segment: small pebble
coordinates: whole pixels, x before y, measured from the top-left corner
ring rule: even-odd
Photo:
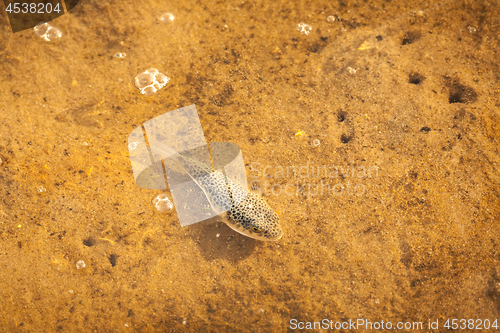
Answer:
[[[48,23],[43,23],[39,24],[33,28],[34,32],[40,37],[47,41],[49,41],[62,37],[62,32],[60,29],[53,26]]]
[[[308,35],[312,29],[312,26],[309,25],[304,23],[299,23],[297,27],[297,30],[302,34]]]
[[[85,268],[86,266],[85,262],[83,260],[79,260],[76,264],[76,268],[79,269]]]
[[[170,80],[167,76],[160,72],[155,68],[150,68],[136,76],[135,81],[135,86],[140,90],[143,95],[150,96],[155,94],[159,90],[165,86]]]
[[[152,200],[152,201],[157,211],[161,213],[167,214],[172,212],[174,207],[172,203],[166,194],[161,194],[157,196]]]
[[[174,21],[174,15],[170,13],[166,12],[164,13],[162,13],[157,19],[157,23],[162,23],[166,24],[171,23]]]

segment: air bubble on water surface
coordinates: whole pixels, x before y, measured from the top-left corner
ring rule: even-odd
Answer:
[[[116,58],[122,59],[126,57],[126,53],[122,52],[117,52],[119,53],[115,53],[114,56]]]
[[[158,212],[162,213],[167,214],[172,212],[174,207],[172,202],[171,202],[166,194],[160,194],[153,199],[152,202]]]
[[[335,22],[336,18],[335,20],[335,16],[331,15],[327,16],[326,20],[328,23],[332,23]]]
[[[142,94],[149,96],[154,94],[168,83],[170,79],[165,74],[161,73],[155,68],[150,68],[136,76],[135,81],[135,86],[140,90]]]
[[[467,27],[469,31],[471,34],[476,32],[478,30],[473,26],[469,26]]]
[[[309,25],[304,23],[299,23],[297,26],[297,30],[302,34],[308,35],[312,29],[312,26]]]
[[[33,28],[34,32],[40,37],[47,41],[51,41],[58,38],[62,37],[62,32],[60,29],[53,26],[48,23],[41,23]]]
[[[129,143],[128,147],[129,151],[134,151],[137,147],[140,144],[137,142],[133,142]]]
[[[86,265],[84,261],[83,260],[79,260],[76,264],[76,268],[78,269],[82,269],[86,267]]]
[[[157,18],[157,22],[160,23],[169,24],[167,23],[172,23],[174,20],[175,19],[173,14],[166,12],[164,13],[163,13]]]
[[[313,144],[314,147],[318,147],[320,144],[320,140],[318,139],[314,139],[312,144]]]

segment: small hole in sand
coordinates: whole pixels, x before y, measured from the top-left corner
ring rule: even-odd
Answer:
[[[83,243],[84,245],[90,247],[94,245],[95,245],[96,241],[91,237],[88,238],[83,241]]]
[[[337,117],[338,121],[339,122],[343,122],[345,120],[347,113],[343,111],[341,109],[338,113]]]
[[[466,103],[475,102],[477,99],[477,93],[471,88],[457,83],[452,85],[451,84],[449,91],[449,102],[450,104],[455,103]]]
[[[352,140],[354,138],[351,136],[349,136],[345,134],[342,134],[340,140],[341,138],[341,142],[345,144],[346,144]]]
[[[412,84],[416,84],[416,85],[421,83],[425,78],[424,76],[413,72],[414,73],[410,73],[409,78],[409,83]]]
[[[108,259],[109,259],[110,263],[111,263],[112,267],[115,267],[117,262],[117,260],[119,256],[115,254],[111,254]]]
[[[417,32],[408,32],[403,36],[402,45],[406,45],[411,44],[415,42],[420,39],[420,34]]]

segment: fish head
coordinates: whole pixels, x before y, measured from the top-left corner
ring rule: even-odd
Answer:
[[[229,221],[228,225],[234,230],[244,235],[258,240],[267,241],[275,241],[281,239],[283,235],[282,229],[279,223],[279,215],[259,196],[253,193],[248,193],[245,199],[228,212]]]

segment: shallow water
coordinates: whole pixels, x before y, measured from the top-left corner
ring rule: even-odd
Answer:
[[[337,323],[361,320],[393,324],[423,322],[421,331],[428,330],[429,319],[443,329],[448,318],[500,321],[500,154],[499,43],[500,11],[497,2],[408,2],[395,0],[388,2],[271,1],[239,2],[83,1],[69,13],[51,22],[64,33],[61,38],[48,42],[29,30],[11,34],[6,15],[1,16],[0,43],[0,160],[0,328],[10,332],[154,331],[159,332],[277,332],[294,330],[294,322],[318,322],[324,319]],[[142,189],[135,184],[126,140],[133,129],[160,114],[195,103],[207,142],[235,142],[242,150],[248,181],[280,215],[285,235],[279,242],[261,242],[239,235],[217,219],[181,228],[175,213],[159,214],[150,200],[167,191]],[[156,68],[171,80],[153,96],[142,96],[134,84],[134,77],[149,68]],[[176,18],[164,24],[158,18],[167,11]],[[311,25],[306,35],[298,24]]]

